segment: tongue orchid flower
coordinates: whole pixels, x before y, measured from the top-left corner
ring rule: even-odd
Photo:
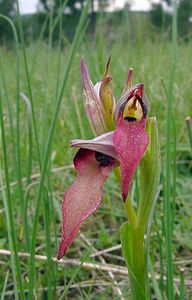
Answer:
[[[122,196],[124,201],[126,201],[133,175],[139,162],[144,155],[148,145],[149,141],[145,128],[149,110],[149,106],[144,91],[144,84],[138,84],[131,88],[132,74],[132,69],[129,69],[128,78],[120,99],[115,106],[115,99],[110,88],[110,82],[112,78],[109,73],[110,58],[107,64],[103,80],[99,82],[94,86],[91,80],[83,58],[81,59],[81,72],[84,104],[89,123],[95,136],[93,140],[71,140],[71,146],[79,148],[74,159],[74,165],[77,171],[77,178],[65,193],[62,204],[62,214],[63,218],[62,235],[59,248],[58,259],[62,258],[75,238],[81,225],[99,206],[102,200],[103,186],[113,168],[120,166],[122,178]]]

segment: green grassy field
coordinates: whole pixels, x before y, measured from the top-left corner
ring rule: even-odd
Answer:
[[[1,103],[0,116],[1,121],[0,148],[0,287],[1,299],[28,299],[28,289],[33,294],[32,299],[130,299],[128,278],[126,274],[126,268],[120,246],[120,226],[127,219],[118,187],[112,174],[105,185],[104,199],[99,210],[85,222],[81,228],[81,232],[67,253],[64,264],[51,259],[57,256],[59,239],[61,234],[61,204],[64,191],[73,181],[76,175],[73,165],[74,150],[68,146],[71,138],[93,138],[83,107],[80,71],[80,57],[84,56],[94,83],[103,77],[106,60],[112,54],[111,73],[113,77],[111,86],[116,99],[120,98],[129,66],[134,68],[133,83],[143,82],[151,107],[150,116],[157,116],[160,136],[162,165],[161,189],[155,213],[150,244],[150,259],[151,289],[155,299],[166,299],[166,232],[165,185],[167,138],[166,131],[168,102],[165,89],[169,89],[172,60],[172,45],[167,34],[150,36],[150,27],[131,38],[125,22],[117,31],[111,32],[102,18],[93,36],[83,35],[83,25],[79,29],[80,45],[75,46],[65,42],[64,46],[60,47],[61,36],[57,46],[52,47],[51,40],[46,44],[40,40],[25,48],[26,54],[26,65],[24,60],[25,53],[21,45],[15,49],[0,48],[0,99]],[[170,180],[171,184],[171,225],[172,247],[168,249],[172,253],[174,294],[175,299],[192,299],[191,279],[192,275],[192,225],[191,221],[192,209],[191,197],[192,193],[191,177],[192,165],[190,145],[186,127],[185,118],[191,114],[191,91],[192,79],[190,66],[192,43],[178,42],[176,67],[173,85],[173,95],[170,148],[171,162]],[[131,195],[136,206],[135,191],[138,192],[137,181],[133,182]],[[74,47],[73,61],[69,63],[70,51]],[[10,250],[17,250],[20,254],[10,256]],[[90,264],[79,266],[79,262]],[[22,294],[17,295],[18,289]],[[55,116],[55,123],[51,122]]]

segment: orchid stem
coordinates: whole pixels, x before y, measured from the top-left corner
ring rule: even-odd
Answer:
[[[125,204],[125,205],[127,216],[128,219],[131,225],[133,225],[133,227],[135,227],[137,220],[136,216],[135,211],[131,203],[131,199],[129,193],[126,199]]]
[[[114,169],[114,173],[117,181],[121,188],[121,176],[120,169],[121,168],[117,167],[115,168]]]
[[[136,220],[137,222],[135,211],[132,205],[130,196],[128,193],[128,195],[125,202],[125,206],[127,217],[131,225],[136,226]],[[114,169],[114,172],[116,179],[118,182],[121,188],[122,188],[121,185],[121,181],[122,183],[121,177],[120,168],[118,167]]]

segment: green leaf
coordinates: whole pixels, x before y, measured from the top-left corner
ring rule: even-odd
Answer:
[[[145,261],[141,258],[144,258],[144,254],[143,233],[140,228],[136,228],[132,225],[127,222],[121,226],[121,240],[123,255],[125,259],[128,269],[131,288],[133,300],[144,300],[148,299],[146,292],[146,288],[145,284],[146,280],[146,274],[145,270],[146,266]]]
[[[158,130],[156,117],[149,119],[147,123],[147,130],[149,137],[149,144],[145,156],[141,159],[140,164],[140,202],[138,212],[138,226],[145,231],[148,224],[154,201],[155,201],[158,189],[160,178],[161,163],[160,154],[160,148]]]
[[[121,242],[123,255],[125,259],[126,263],[129,269],[133,267],[133,263],[132,246],[132,226],[127,221],[126,223],[123,223],[122,227],[121,225]]]

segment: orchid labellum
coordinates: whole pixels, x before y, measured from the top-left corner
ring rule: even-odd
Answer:
[[[112,78],[109,73],[109,66],[110,60],[108,61],[103,79],[94,86],[91,80],[83,58],[81,59],[81,75],[82,79],[84,104],[89,123],[95,136],[93,140],[71,140],[71,146],[79,148],[74,159],[74,165],[77,171],[77,178],[65,193],[62,205],[63,224],[62,227],[62,236],[59,249],[58,259],[62,258],[75,238],[82,223],[89,216],[98,208],[102,200],[103,189],[103,185],[110,173],[115,167],[119,166],[121,170],[122,186],[122,198],[126,202],[133,175],[141,159],[145,154],[149,141],[146,131],[146,123],[149,111],[149,105],[144,92],[144,84],[131,85],[132,77],[132,69],[129,70],[128,77],[121,97],[115,105],[115,99],[110,88],[110,82]]]

